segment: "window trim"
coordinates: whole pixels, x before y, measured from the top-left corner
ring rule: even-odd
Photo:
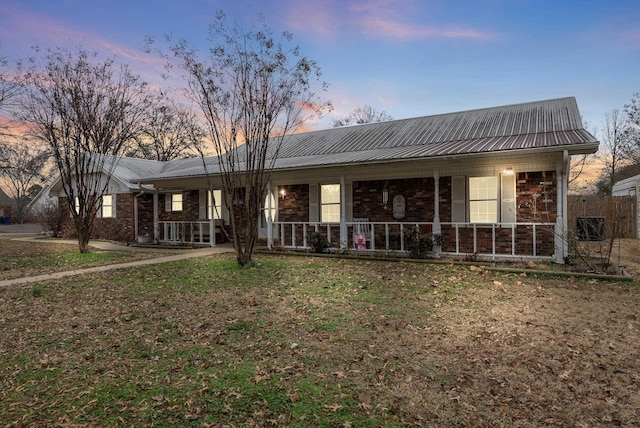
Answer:
[[[103,218],[115,218],[115,198],[113,194],[105,194],[101,196],[100,209],[100,217]],[[105,215],[105,207],[107,207],[111,210],[110,215]],[[110,204],[105,204],[105,197],[109,197],[111,199]]]
[[[467,199],[468,203],[468,222],[474,224],[492,224],[500,222],[500,215],[499,208],[500,196],[499,181],[497,175],[486,175],[482,176],[468,176],[467,182],[468,190],[468,195]],[[493,198],[484,198],[472,199],[472,179],[492,179],[494,182],[494,191],[495,193]],[[493,202],[495,217],[493,221],[480,221],[471,219],[473,215],[472,208],[473,202]]]
[[[183,211],[183,203],[184,201],[182,192],[176,192],[172,193],[166,193],[165,210],[168,212],[179,212]],[[176,209],[174,208],[174,204],[176,204],[179,202],[180,204],[180,209]],[[174,201],[174,196],[180,196],[180,201]]]
[[[320,222],[323,223],[334,223],[332,224],[340,223],[341,211],[342,207],[341,206],[341,193],[342,191],[340,183],[328,183],[324,184],[320,184],[319,195],[320,202],[319,206]],[[336,186],[338,190],[338,202],[323,202],[323,188],[329,186]],[[337,220],[331,221],[325,220],[324,212],[323,208],[326,206],[337,206],[338,210],[338,216]]]

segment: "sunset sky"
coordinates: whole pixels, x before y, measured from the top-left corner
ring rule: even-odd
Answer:
[[[333,102],[335,109],[331,116],[313,126],[320,128],[328,127],[330,117],[344,116],[356,107],[367,104],[386,111],[396,119],[575,95],[584,118],[593,129],[602,127],[605,113],[614,108],[622,109],[640,87],[640,2],[636,0],[479,0],[472,1],[388,0],[92,0],[0,0],[0,55],[11,60],[31,55],[31,47],[78,46],[111,54],[128,63],[147,80],[159,73],[160,61],[142,52],[146,35],[160,37],[167,33],[187,39],[198,49],[207,49],[207,30],[217,10],[223,9],[231,20],[248,25],[261,12],[273,30],[290,30],[304,54],[316,60],[323,70],[323,80],[330,84],[326,97]]]

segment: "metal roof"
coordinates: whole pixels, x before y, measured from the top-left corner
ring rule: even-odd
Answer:
[[[486,153],[504,152],[528,149],[548,150],[554,148],[567,148],[573,153],[590,153],[597,149],[598,142],[591,134],[584,130],[575,97],[555,99],[415,118],[329,129],[287,136],[282,145],[274,169],[285,169],[378,162]],[[140,181],[145,182],[166,178],[196,176],[204,173],[201,159],[189,160],[167,162],[159,174],[151,174]],[[206,158],[209,173],[218,173],[217,158]]]

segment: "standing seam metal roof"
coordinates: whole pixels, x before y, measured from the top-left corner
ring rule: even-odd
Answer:
[[[598,141],[590,134],[584,130],[575,98],[569,97],[549,100],[414,118],[336,128],[290,135],[283,141],[275,168],[279,169],[346,164],[505,151],[523,149],[548,148],[556,146],[575,146],[579,150],[581,145],[585,145],[584,152],[591,151]],[[193,160],[171,161],[165,164],[160,174],[154,175],[148,179],[194,176],[204,174],[202,163],[199,158],[199,164]],[[207,158],[209,173],[219,172],[216,157]]]

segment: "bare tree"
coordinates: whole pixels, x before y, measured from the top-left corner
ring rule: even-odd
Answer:
[[[14,217],[17,222],[23,223],[27,214],[27,208],[29,203],[34,196],[33,189],[41,188],[46,178],[44,171],[50,156],[48,150],[44,147],[39,147],[26,144],[24,142],[11,144],[4,142],[1,145],[3,161],[0,167],[0,175],[4,180],[7,185],[10,194],[15,201],[17,209]]]
[[[223,12],[219,12],[210,28],[210,38],[213,45],[204,59],[183,40],[171,45],[171,52],[186,76],[188,93],[202,110],[207,137],[218,157],[218,171],[207,171],[220,175],[222,183],[222,195],[230,214],[231,237],[239,265],[243,266],[252,261],[253,250],[257,239],[261,204],[266,194],[268,182],[283,142],[307,118],[322,111],[328,105],[320,103],[312,88],[312,83],[320,78],[320,70],[316,62],[302,55],[298,47],[291,45],[292,35],[286,32],[277,38],[262,19],[250,30],[245,31],[238,25],[228,26]],[[200,150],[206,171],[205,151]]]
[[[393,120],[393,117],[389,115],[386,111],[380,110],[365,104],[363,107],[358,107],[351,112],[347,117],[335,119],[331,122],[333,127],[340,127],[352,125],[388,121]]]
[[[60,176],[61,183],[77,234],[80,253],[88,252],[88,244],[97,210],[108,185],[120,155],[139,132],[139,124],[142,120],[147,92],[146,84],[130,72],[126,65],[117,66],[114,59],[101,60],[96,55],[80,49],[76,54],[63,49],[47,50],[42,57],[44,63],[40,69],[37,65],[25,73],[25,92],[21,98],[19,118],[30,125],[30,133],[36,140],[48,145]]]
[[[614,109],[609,113],[605,115],[605,126],[602,132],[602,160],[604,165],[601,176],[601,179],[598,185],[600,191],[606,194],[610,194],[616,179],[616,175],[621,167],[625,165],[627,158],[625,150],[627,146],[628,136],[626,129],[626,123],[620,114],[619,110]]]
[[[640,93],[635,93],[632,97],[631,102],[623,107],[627,117],[626,137],[625,154],[634,164],[640,164]]]
[[[8,116],[21,89],[21,87],[17,82],[17,74],[13,71],[9,69],[8,62],[5,58],[0,57],[0,136],[6,136],[8,133],[8,126],[6,121]]]
[[[178,104],[160,93],[151,106],[148,113],[143,121],[141,134],[136,137],[136,146],[127,154],[131,156],[160,161],[168,161],[197,153],[196,148],[201,142],[204,137],[204,131],[200,128],[192,111]]]
[[[569,179],[568,183],[570,191],[577,193],[582,193],[594,183],[587,183],[583,178],[583,172],[588,171],[593,165],[597,159],[595,154],[584,154],[580,155],[575,155],[570,158]],[[596,129],[591,127],[589,123],[583,120],[583,128],[588,131],[593,135],[596,135]]]

